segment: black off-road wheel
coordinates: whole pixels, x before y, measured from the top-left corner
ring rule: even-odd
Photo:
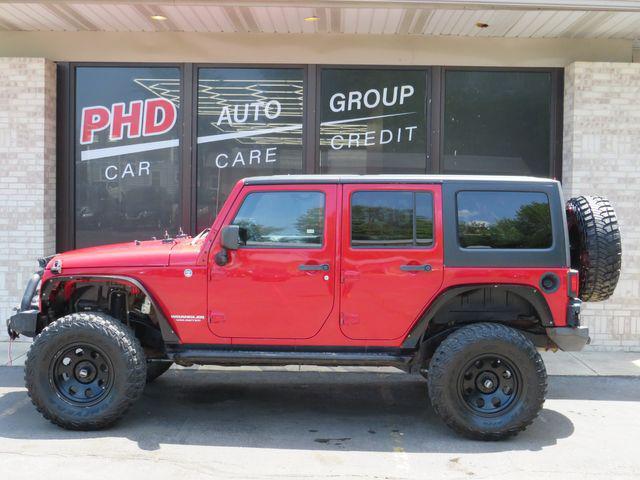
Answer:
[[[566,205],[572,268],[579,271],[579,298],[584,301],[596,302],[606,300],[613,294],[619,278],[621,266],[621,237],[617,219],[614,209],[606,198],[599,196],[580,196],[569,200]]]
[[[74,430],[96,430],[110,426],[120,419],[143,392],[146,378],[146,361],[144,352],[138,340],[127,326],[109,316],[99,313],[76,313],[61,318],[50,324],[37,336],[28,353],[25,365],[25,381],[29,396],[37,409],[46,419],[64,428]]]
[[[432,405],[435,411],[450,428],[467,437],[482,440],[498,440],[515,435],[531,424],[540,411],[545,399],[547,384],[547,375],[543,361],[532,342],[517,330],[500,324],[480,323],[461,328],[450,335],[440,344],[431,360],[428,371],[428,390]]]
[[[147,364],[146,379],[146,383],[151,383],[156,379],[169,370],[172,365],[172,362],[166,361],[148,361]]]

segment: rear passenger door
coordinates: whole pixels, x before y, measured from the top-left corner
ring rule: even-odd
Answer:
[[[353,339],[389,340],[403,337],[417,319],[439,289],[443,279],[443,260],[441,198],[441,185],[377,185],[353,184],[344,186],[342,216],[341,301],[340,325],[344,335]]]

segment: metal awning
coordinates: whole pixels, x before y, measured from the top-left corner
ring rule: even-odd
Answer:
[[[221,33],[314,34],[411,35],[434,36],[529,38],[601,38],[640,39],[640,1],[568,0],[541,0],[535,1],[513,0],[482,1],[458,0],[421,1],[307,0],[281,1],[168,0],[164,1],[86,0],[0,0],[0,31],[86,31],[153,32],[172,31]]]

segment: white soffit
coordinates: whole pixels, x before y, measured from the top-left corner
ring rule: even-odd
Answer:
[[[640,38],[640,1],[569,0],[563,1],[541,1],[505,0],[492,2],[447,0],[435,2],[354,1],[330,0],[322,2],[305,1],[243,2],[190,0],[152,1],[91,0],[79,1],[69,0],[32,2],[0,0],[0,30],[11,31],[110,31],[123,32],[182,31],[186,32],[308,34],[320,33],[376,35],[404,35],[523,38],[607,38],[630,39]],[[166,17],[165,21],[151,20],[152,14]],[[309,17],[317,17],[316,21],[304,21]],[[477,27],[478,23],[488,24],[486,28]]]

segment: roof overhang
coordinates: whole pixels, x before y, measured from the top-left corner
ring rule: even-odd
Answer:
[[[425,1],[387,0],[297,0],[246,1],[210,0],[0,0],[0,31],[46,31],[189,32],[226,33],[398,35],[517,38],[609,38],[634,40],[640,38],[640,0],[492,0],[447,0]]]

